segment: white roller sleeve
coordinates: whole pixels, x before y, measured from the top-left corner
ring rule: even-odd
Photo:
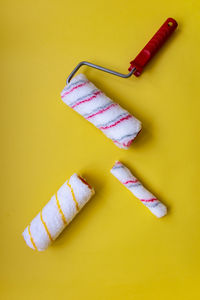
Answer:
[[[69,106],[98,128],[120,148],[128,149],[131,144],[140,131],[141,129],[141,122],[134,117],[127,111],[122,108],[116,103],[109,98],[92,83],[82,74],[79,74],[71,80],[69,84],[65,87],[61,94],[62,100]]]
[[[28,246],[33,249],[41,251],[46,249],[58,236],[63,230],[72,220],[76,215],[89,200],[94,193],[94,191],[86,181],[82,178],[76,174],[73,174],[70,179],[65,182],[58,191],[32,221],[26,228],[23,233],[23,236]]]
[[[128,189],[157,217],[159,218],[162,217],[167,214],[167,209],[165,205],[163,204],[151,193],[139,182],[137,178],[133,176],[129,169],[122,164],[121,162],[117,161],[111,170],[111,173]]]

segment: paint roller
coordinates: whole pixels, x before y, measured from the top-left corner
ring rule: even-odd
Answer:
[[[175,30],[178,24],[174,19],[168,18],[152,38],[135,58],[135,59],[130,62],[129,73],[125,74],[120,73],[103,67],[89,62],[83,61],[78,64],[67,78],[67,84],[61,93],[62,100],[69,106],[98,128],[120,148],[128,149],[141,130],[141,122],[124,109],[118,104],[113,101],[108,97],[91,82],[87,79],[85,75],[81,74],[74,76],[81,67],[85,65],[110,74],[124,78],[129,78],[133,73],[136,77],[140,76],[144,68],[167,40]]]

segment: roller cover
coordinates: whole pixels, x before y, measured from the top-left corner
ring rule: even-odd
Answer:
[[[81,177],[74,173],[61,187],[46,205],[38,214],[26,228],[23,233],[23,236],[26,242],[29,247],[35,250],[41,251],[46,249],[58,236],[63,230],[72,220],[76,215],[89,200],[94,193],[94,191],[86,181]]]
[[[127,111],[122,108],[116,103],[109,98],[83,75],[84,74],[79,74],[71,80],[69,84],[65,87],[61,94],[62,100],[69,106],[98,128],[120,148],[128,149],[131,144],[140,131],[141,129],[141,122],[134,117]]]
[[[134,176],[133,175],[128,168],[121,163],[121,162],[117,161],[114,165],[111,170],[111,173],[128,189],[133,193],[133,195],[139,199],[156,217],[160,218],[166,215],[167,214],[167,210],[166,206],[159,201],[155,196],[146,189],[138,179]]]

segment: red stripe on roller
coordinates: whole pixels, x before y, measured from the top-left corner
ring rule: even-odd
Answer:
[[[103,126],[98,129],[104,130],[107,129],[114,127],[120,123],[133,117],[130,115],[127,116],[119,120],[113,124],[108,126],[103,127]]]
[[[67,95],[70,94],[70,93],[78,88],[83,86],[87,84],[89,81],[87,81],[74,87],[70,90],[64,93],[61,97],[62,98],[63,98]]]
[[[84,179],[80,176],[77,177],[92,190],[92,187],[87,183],[85,179]]]
[[[87,117],[86,119],[92,118],[93,117],[104,112],[108,110],[112,107],[117,106],[117,103],[112,103],[111,105],[104,109],[100,110],[97,112]]]
[[[83,103],[88,102],[92,100],[98,96],[98,95],[102,93],[101,91],[97,91],[99,92],[95,92],[94,95],[87,99],[81,101],[73,105],[72,108],[74,108],[79,105]]]
[[[153,202],[159,200],[157,198],[153,198],[148,200],[144,199],[139,199],[143,202]]]
[[[135,139],[137,135],[142,131],[140,130],[135,137],[126,143],[121,143],[117,141],[113,140],[114,143],[121,145],[123,145],[123,146],[128,148],[132,143]]]
[[[125,147],[129,147],[133,141],[134,141],[135,137],[133,139],[126,143],[123,143],[124,148]]]
[[[123,184],[134,183],[138,182],[137,178],[136,180],[129,180],[125,182],[122,182]]]

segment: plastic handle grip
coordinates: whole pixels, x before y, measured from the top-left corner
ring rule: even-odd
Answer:
[[[171,35],[174,31],[178,25],[176,21],[172,18],[168,18],[156,33],[152,38],[141,51],[134,60],[130,62],[131,66],[129,67],[129,71],[131,71],[134,67],[136,70],[133,74],[138,77],[142,72],[144,68],[156,53]]]

